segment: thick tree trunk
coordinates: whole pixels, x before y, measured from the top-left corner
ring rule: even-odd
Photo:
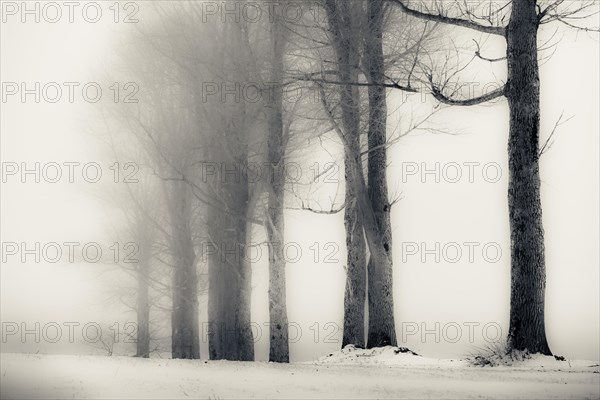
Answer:
[[[252,275],[251,264],[246,259],[246,250],[249,238],[249,225],[245,219],[240,221],[240,229],[238,237],[238,241],[241,245],[241,261],[239,265],[240,271],[240,291],[237,318],[236,322],[239,330],[238,349],[238,360],[243,361],[254,361],[255,357],[254,350],[254,340],[251,328],[251,303],[252,281]],[[249,197],[246,191],[246,199]]]
[[[368,288],[369,322],[367,348],[391,345],[396,346],[393,298],[392,237],[390,216],[391,208],[388,197],[387,172],[387,138],[386,134],[387,114],[386,90],[383,84],[385,80],[385,69],[383,49],[383,20],[385,12],[384,0],[372,0],[367,3],[368,26],[365,35],[365,70],[368,81],[372,84],[368,89],[369,97],[368,160],[368,194],[379,232],[378,244],[383,247],[388,262],[382,264],[375,262],[375,258],[371,257],[368,264]]]
[[[137,272],[137,300],[136,304],[137,322],[136,357],[144,358],[148,358],[150,353],[150,317],[149,292],[148,278],[149,270],[149,260],[143,255],[147,254],[145,249],[141,251]]]
[[[284,246],[284,194],[285,176],[284,172],[285,144],[283,121],[283,101],[281,84],[284,66],[284,50],[285,46],[283,33],[280,22],[277,18],[271,25],[271,82],[275,87],[270,94],[268,104],[269,119],[267,147],[268,164],[270,171],[268,185],[268,206],[266,222],[267,237],[269,242],[269,292],[270,340],[269,361],[285,363],[289,362],[288,323],[286,300],[286,265],[283,252]]]
[[[508,79],[504,93],[508,100],[510,117],[508,153],[509,157],[509,186],[508,191],[509,217],[511,236],[511,277],[510,322],[508,337],[509,350],[526,350],[533,353],[551,354],[545,332],[545,273],[544,236],[540,190],[539,151],[540,101],[540,81],[537,48],[537,33],[539,26],[538,4],[536,0],[512,0],[511,16],[506,32],[507,47]],[[412,10],[408,13],[421,18],[462,26],[472,27],[469,23],[438,16],[432,16]],[[498,33],[497,28],[475,25],[480,32],[491,28],[491,33]],[[454,104],[470,105],[479,103],[468,103],[458,101]]]
[[[234,328],[237,332],[236,341],[237,352],[232,354],[232,359],[243,361],[254,361],[254,342],[251,327],[251,307],[252,277],[251,263],[246,260],[246,247],[249,240],[251,230],[246,218],[254,211],[249,208],[250,202],[250,191],[248,175],[249,133],[247,126],[247,105],[244,100],[231,105],[234,109],[235,121],[233,125],[235,129],[235,133],[229,137],[230,143],[228,147],[234,151],[234,163],[240,170],[239,180],[233,184],[233,188],[230,190],[232,203],[230,209],[234,211],[235,218],[234,222],[236,235],[235,245],[238,252],[234,272],[238,283],[236,299],[237,303],[230,309],[225,311],[235,315]],[[235,44],[229,48],[238,48],[249,42],[247,25],[242,21],[241,25],[237,24],[233,26],[233,40]],[[231,80],[236,83],[246,72],[242,64]]]
[[[249,199],[249,190],[247,176],[241,176],[241,181],[235,191],[235,203],[233,209],[237,211],[237,217],[235,221],[236,227],[235,246],[237,250],[237,257],[234,272],[238,285],[238,294],[231,297],[236,299],[236,303],[229,311],[235,314],[234,328],[236,332],[236,344],[237,352],[232,354],[230,359],[242,361],[254,361],[254,343],[251,328],[251,293],[252,289],[251,280],[251,266],[246,257],[246,249],[249,234],[248,223],[246,217],[252,211],[248,209]],[[248,153],[244,145],[244,158]],[[248,165],[245,160],[242,165]]]
[[[209,254],[209,293],[208,306],[209,328],[209,358],[215,360],[227,359],[235,361],[237,353],[237,330],[235,325],[237,297],[239,293],[239,281],[238,276],[234,271],[236,264],[237,253],[236,246],[236,234],[235,227],[231,222],[231,218],[220,209],[215,207],[212,211],[216,214],[211,218],[209,230],[212,243]]]
[[[241,338],[240,331],[241,326],[237,325],[240,314],[240,294],[241,286],[240,263],[240,243],[237,236],[242,233],[238,231],[238,224],[235,217],[231,216],[226,216],[227,224],[224,226],[223,241],[219,244],[220,248],[221,261],[220,266],[223,279],[221,290],[223,290],[223,308],[221,318],[222,324],[220,327],[222,354],[221,358],[228,360],[238,360],[240,357],[240,342]]]
[[[355,159],[360,157],[360,129],[359,106],[360,102],[358,86],[352,84],[358,82],[359,64],[359,26],[354,8],[360,3],[342,2],[334,0],[327,0],[325,4],[331,32],[333,45],[336,55],[340,82],[348,83],[340,85],[341,126],[343,134],[346,184],[345,197],[345,211],[344,220],[346,236],[347,258],[346,283],[344,298],[344,325],[342,347],[351,344],[364,348],[366,279],[366,250],[360,206],[357,200],[356,174],[362,175],[362,169],[355,169]]]
[[[221,212],[215,207],[209,207],[207,222],[208,242],[203,249],[206,253],[208,264],[208,337],[209,359],[214,360],[218,360],[223,358],[223,346],[221,334],[221,328],[223,324],[222,315],[223,317],[224,298],[228,289],[225,284],[224,273],[224,269],[221,262],[220,243],[222,243],[222,227],[223,225]]]
[[[212,248],[209,257],[209,355],[211,359],[220,359],[246,361],[254,361],[254,343],[251,328],[251,265],[246,259],[245,252],[248,236],[247,216],[251,214],[249,207],[249,183],[246,175],[248,160],[248,131],[245,126],[247,109],[244,101],[236,100],[234,96],[228,96],[221,105],[223,133],[214,137],[208,159],[222,168],[211,183],[213,192],[221,203],[211,207],[209,220],[212,244]],[[241,24],[228,21],[224,27],[224,48],[237,49],[247,42],[247,31]],[[232,87],[244,73],[231,59],[237,55],[226,52],[222,55],[223,83]]]
[[[369,198],[367,185],[363,173],[363,165],[360,150],[355,141],[345,141],[345,145],[347,153],[347,170],[351,172],[346,176],[352,176],[353,182],[346,182],[355,188],[355,198],[359,212],[359,217],[362,223],[371,259],[374,264],[381,266],[381,271],[392,271],[392,261],[388,254],[388,249],[378,223]],[[385,343],[391,345],[395,345],[396,341],[393,319],[390,322],[380,321],[387,334],[380,343]],[[387,282],[391,282],[391,277],[386,281],[380,281],[375,284],[375,287],[383,291],[382,296],[391,296],[391,285],[387,287]],[[393,314],[393,309],[387,309],[381,313]],[[387,303],[388,307],[393,307],[393,303]]]
[[[209,293],[208,306],[209,328],[209,359],[220,359],[246,361],[254,361],[254,347],[250,324],[251,269],[245,257],[247,234],[246,215],[240,216],[245,211],[248,195],[246,183],[237,181],[221,184],[220,196],[224,199],[223,208],[211,207],[211,215],[209,219],[209,235],[212,242],[208,251],[209,273]]]
[[[539,151],[540,96],[540,85],[537,55],[537,36],[538,22],[536,10],[536,2],[532,0],[513,0],[511,17],[507,32],[508,81],[506,95],[508,99],[510,112],[509,152],[509,212],[511,236],[511,282],[510,323],[508,339],[509,348],[516,350],[527,350],[532,353],[551,354],[546,338],[544,318],[545,284],[544,235],[542,221],[542,210],[540,194]]]
[[[171,244],[174,264],[172,278],[172,358],[183,359],[196,359],[200,358],[199,346],[198,304],[197,289],[197,276],[191,226],[191,209],[189,188],[187,182],[179,181],[173,183],[169,207],[171,216],[172,232]]]
[[[360,207],[356,197],[355,175],[356,171],[353,167],[353,161],[357,154],[360,154],[360,139],[358,111],[359,97],[357,88],[347,84],[347,86],[342,87],[342,122],[348,144],[345,148],[345,201],[346,205],[344,219],[346,238],[347,260],[346,281],[344,299],[344,325],[342,347],[351,344],[363,348],[365,344],[365,325],[366,277],[366,247],[362,221],[360,217]],[[358,52],[353,52],[350,47],[347,55],[348,63],[340,68],[342,82],[358,82],[358,71],[348,65],[359,65]]]
[[[207,224],[210,243],[206,246],[209,268],[208,314],[209,323],[209,359],[221,359],[247,361],[254,361],[254,344],[251,329],[251,268],[245,254],[248,237],[247,215],[252,211],[248,209],[249,199],[248,180],[244,173],[247,153],[245,139],[240,138],[241,132],[230,132],[225,137],[236,143],[227,143],[228,147],[227,151],[213,149],[210,159],[217,165],[223,166],[210,183],[212,187],[212,191],[219,200],[219,204],[209,206]]]
[[[269,194],[268,207],[267,228],[269,244],[269,294],[270,340],[269,361],[285,363],[289,362],[288,323],[286,301],[286,284],[285,271],[286,265],[283,252],[284,241],[283,198],[283,183],[280,178],[276,178]],[[276,164],[271,164],[273,168]]]
[[[344,322],[342,347],[351,344],[361,348],[365,348],[365,321],[366,279],[366,247],[362,223],[361,223],[359,206],[356,200],[352,165],[351,161],[345,161],[346,169],[345,175],[346,185],[346,204],[344,220],[346,235],[347,261],[346,280],[344,298]]]

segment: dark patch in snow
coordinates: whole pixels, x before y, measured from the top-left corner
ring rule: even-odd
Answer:
[[[408,353],[416,356],[420,356],[420,355],[405,347],[399,347],[394,350],[395,355],[396,354],[403,353]]]

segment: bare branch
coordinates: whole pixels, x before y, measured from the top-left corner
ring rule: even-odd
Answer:
[[[388,88],[396,89],[412,93],[417,93],[417,90],[409,86],[405,86],[396,81],[391,80],[391,82],[387,83],[380,83],[358,82],[345,82],[321,78],[317,78],[311,77],[318,73],[311,73],[301,76],[296,76],[295,79],[302,81],[308,81],[321,84],[344,85],[363,87],[378,86],[382,86]]]
[[[469,20],[444,16],[440,14],[433,14],[421,12],[408,7],[405,3],[405,0],[386,0],[399,6],[406,14],[421,19],[458,26],[479,31],[484,33],[505,36],[506,32],[506,28],[497,26],[486,26]]]
[[[430,76],[431,88],[431,93],[435,99],[444,104],[450,105],[463,106],[471,106],[487,102],[503,96],[505,95],[506,85],[503,86],[484,95],[468,99],[454,99],[448,96],[444,95],[440,89],[433,83]]]
[[[507,58],[506,56],[498,58],[493,58],[495,59],[485,57],[481,55],[479,43],[474,39],[473,40],[477,47],[477,49],[475,53],[476,56],[482,60],[490,62],[496,62],[500,61],[507,60]]]
[[[558,129],[561,125],[565,124],[573,118],[573,116],[570,117],[563,121],[563,117],[564,113],[563,111],[555,124],[553,129],[552,129],[551,133],[540,150],[538,156],[539,157],[540,157],[548,151],[549,151],[554,143],[554,139],[553,138]]]

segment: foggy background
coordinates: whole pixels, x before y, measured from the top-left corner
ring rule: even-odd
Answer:
[[[482,328],[487,322],[501,327],[505,336],[508,325],[510,270],[507,188],[507,159],[508,111],[505,101],[489,105],[443,110],[436,118],[436,123],[461,135],[420,134],[406,137],[388,151],[390,193],[403,197],[393,208],[395,311],[398,344],[431,357],[460,357],[484,344]],[[597,39],[565,30],[559,32],[560,42],[553,57],[541,67],[542,112],[541,143],[547,138],[561,113],[572,120],[560,127],[551,150],[542,157],[541,168],[547,271],[546,312],[547,337],[554,353],[570,358],[599,359],[600,278],[599,239],[599,52]],[[288,319],[302,328],[301,338],[290,344],[291,361],[309,361],[341,347],[345,251],[343,215],[317,215],[299,211],[286,212],[286,241],[297,242],[302,251],[302,260],[287,265]],[[66,322],[96,322],[107,325],[136,320],[116,303],[105,305],[110,269],[100,263],[72,262],[38,263],[3,254],[0,272],[1,298],[1,322],[26,323],[28,327],[55,322],[62,326]],[[133,25],[116,24],[108,17],[93,25],[76,18],[75,23],[22,23],[14,16],[1,24],[1,82],[99,82],[115,56],[114,48]],[[22,184],[20,174],[3,177],[1,197],[2,243],[99,242],[104,251],[117,239],[111,236],[112,225],[118,221],[118,211],[95,196],[94,184],[83,181],[79,167],[71,184],[64,175],[60,183],[34,182],[31,176]],[[83,101],[77,89],[74,103],[21,102],[18,95],[1,102],[1,163],[33,163],[96,162],[102,166],[102,184],[110,183],[113,160],[107,159],[100,140],[94,134],[96,106]],[[403,244],[424,242],[431,248],[437,243],[497,243],[503,252],[498,263],[485,262],[478,246],[472,264],[465,253],[456,264],[443,259],[437,264],[430,255],[423,264],[419,255],[403,255]],[[262,326],[262,337],[255,345],[257,360],[268,360],[268,308],[267,304],[268,270],[266,257],[253,265],[252,321]],[[69,343],[64,337],[58,343],[36,342],[31,334],[23,344],[19,333],[2,342],[2,351],[51,352],[92,352],[97,349],[85,343]],[[438,182],[430,175],[402,176],[408,164],[433,168],[436,163],[478,163],[472,184],[468,179],[466,166],[459,183]],[[462,336],[455,344],[431,334],[421,337],[422,326],[434,331],[436,322],[443,327],[455,323],[462,327]],[[335,243],[339,248],[331,263],[314,262],[311,247],[316,242],[323,253],[326,243]],[[501,166],[501,179],[493,184],[482,177],[482,165],[495,162]],[[206,297],[200,297],[201,357],[207,359],[207,340],[201,323],[206,321]],[[389,90],[390,133],[400,117],[392,112],[403,95]],[[320,191],[325,198],[338,189],[338,184],[322,184]],[[409,325],[420,330],[403,341],[403,329]],[[473,344],[468,339],[468,323],[475,323]],[[329,157],[321,147],[314,145],[325,161]],[[338,193],[343,198],[343,170]],[[143,7],[137,17],[143,20]],[[82,331],[75,329],[76,340]]]

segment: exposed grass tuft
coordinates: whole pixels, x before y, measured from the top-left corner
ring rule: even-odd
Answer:
[[[470,364],[474,366],[482,366],[480,367],[488,366],[493,367],[502,365],[509,366],[513,365],[514,362],[522,361],[531,358],[530,354],[526,351],[512,350],[508,348],[506,341],[500,341],[489,343],[482,347],[476,347],[475,351],[471,353],[467,359]]]

